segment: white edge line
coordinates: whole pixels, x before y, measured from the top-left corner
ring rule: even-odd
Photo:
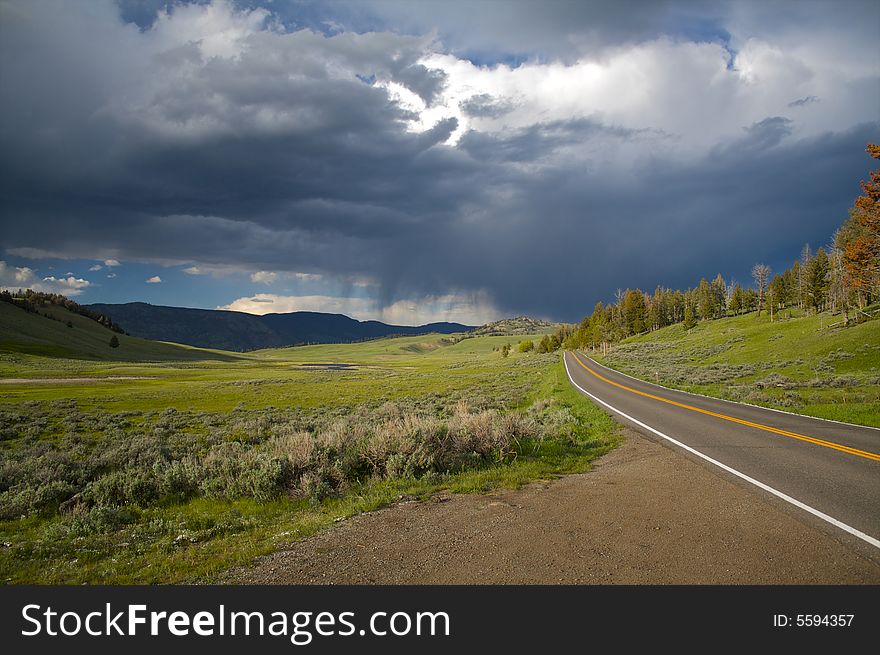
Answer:
[[[880,431],[880,427],[856,424],[846,422],[827,418],[791,412],[784,410],[754,404],[740,401],[736,401],[665,386],[640,378],[628,374],[622,371],[600,363],[583,351],[578,351],[590,361],[600,367],[613,372],[627,377],[633,380],[666,390],[703,398],[720,401],[732,405],[743,405],[764,410],[785,414],[791,416],[833,423],[850,427],[862,428]]]
[[[714,459],[689,446],[632,417],[587,391],[575,382],[569,370],[567,359],[563,352],[563,360],[568,378],[573,385],[583,393],[602,405],[632,422],[685,450],[754,485],[803,510],[849,533],[880,550],[880,540],[873,537],[834,518],[745,474]]]

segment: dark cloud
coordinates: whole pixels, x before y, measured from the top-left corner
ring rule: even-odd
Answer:
[[[469,116],[487,118],[498,118],[508,113],[514,109],[513,104],[508,100],[496,98],[489,94],[484,93],[473,96],[460,104],[462,111]]]
[[[831,134],[767,150],[757,157],[753,151],[731,147],[685,165],[654,156],[645,157],[631,177],[559,168],[521,175],[512,182],[518,191],[507,207],[513,213],[486,230],[485,241],[473,241],[473,248],[458,252],[460,265],[473,256],[479,263],[466,272],[497,292],[496,299],[503,308],[526,310],[574,320],[597,299],[612,299],[614,287],[686,286],[719,272],[747,282],[750,265],[763,260],[779,270],[793,261],[802,242],[825,245],[844,218],[871,161],[860,154],[866,141],[876,137],[880,124],[869,124],[838,134]]]
[[[792,133],[793,120],[784,117],[776,116],[766,118],[745,128],[746,136],[739,141],[726,147],[734,150],[754,152],[777,146],[781,141]]]
[[[798,99],[793,101],[788,104],[789,107],[800,107],[813,103],[820,101],[818,97],[814,95],[810,95]]]
[[[617,139],[632,139],[647,131],[606,125],[596,120],[586,119],[563,120],[536,124],[504,133],[489,134],[473,131],[466,132],[458,146],[479,162],[520,162],[533,161],[551,154],[558,149],[582,146],[586,142],[599,137],[611,137]]]
[[[446,74],[440,70],[431,70],[420,64],[416,64],[407,67],[397,73],[393,79],[407,87],[419,96],[429,106],[433,104],[436,98],[443,89],[446,81]]]
[[[542,120],[485,133],[470,128],[454,146],[447,143],[460,124],[450,116],[421,132],[412,127],[413,113],[394,101],[382,81],[397,81],[433,105],[448,83],[444,73],[421,63],[430,38],[382,32],[328,36],[314,31],[253,30],[228,54],[232,38],[209,42],[195,38],[173,40],[161,24],[127,25],[110,5],[95,4],[87,18],[26,3],[0,17],[0,210],[5,248],[39,248],[82,258],[109,251],[119,258],[240,267],[245,270],[311,271],[340,276],[366,275],[378,281],[382,301],[484,289],[502,311],[574,320],[619,286],[687,285],[718,272],[746,280],[751,264],[761,259],[778,268],[793,258],[804,241],[823,244],[843,218],[870,163],[862,153],[865,142],[878,137],[877,122],[797,139],[794,121],[773,115],[745,127],[740,133],[685,156],[671,152],[672,138],[650,124],[614,123],[611,117]],[[592,19],[632,36],[641,34],[640,21],[655,26],[656,8],[635,19],[608,4],[591,5]],[[487,92],[474,95],[462,107],[463,115],[495,120],[513,113],[513,102]],[[541,18],[547,33],[565,34],[578,3]],[[473,24],[480,25],[487,7],[477,2]],[[532,16],[539,4],[510,8]],[[624,162],[610,155],[626,148]]]

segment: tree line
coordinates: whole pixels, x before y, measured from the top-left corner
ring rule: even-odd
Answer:
[[[869,318],[866,308],[880,299],[880,168],[870,172],[870,180],[860,182],[863,194],[855,200],[848,217],[834,234],[828,246],[813,251],[807,243],[789,268],[775,274],[767,264],[759,263],[752,268],[752,285],[744,285],[732,280],[728,283],[720,273],[711,282],[703,278],[696,287],[678,290],[657,286],[653,293],[637,289],[617,290],[614,303],[597,302],[592,313],[576,325],[562,325],[555,334],[545,336],[536,349],[540,352],[550,352],[561,347],[568,349],[586,348],[607,350],[609,343],[679,323],[686,329],[692,329],[698,322],[755,312],[759,317],[763,311],[774,321],[780,311],[795,308],[805,312],[829,311],[842,314],[843,325]],[[880,159],[880,146],[869,144],[866,150],[874,159]]]

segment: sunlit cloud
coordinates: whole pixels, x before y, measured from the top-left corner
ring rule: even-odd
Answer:
[[[484,294],[430,296],[409,300],[402,300],[383,306],[370,298],[329,296],[319,295],[295,296],[268,294],[256,294],[249,297],[243,297],[216,309],[237,311],[261,315],[271,313],[306,311],[343,314],[359,320],[379,320],[390,324],[405,325],[421,325],[434,322],[455,322],[471,325],[479,325],[499,318],[499,313]]]
[[[259,283],[268,285],[274,283],[278,278],[278,273],[270,271],[258,271],[250,274],[250,280],[255,283]]]

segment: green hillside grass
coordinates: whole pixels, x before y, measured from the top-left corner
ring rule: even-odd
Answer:
[[[230,360],[232,355],[218,351],[208,351],[187,346],[151,341],[116,333],[89,318],[70,311],[60,306],[49,304],[41,306],[38,314],[29,312],[3,301],[0,305],[0,353],[55,358],[90,359],[108,361],[154,361],[199,360],[211,358]],[[114,334],[118,337],[120,344],[117,348],[111,348],[108,343]],[[51,318],[45,317],[43,313],[49,314]],[[66,326],[69,321],[72,327]]]
[[[436,491],[469,492],[517,486],[531,480],[589,469],[592,460],[616,445],[613,419],[570,390],[558,354],[513,353],[503,358],[499,349],[524,337],[433,335],[383,339],[355,344],[294,347],[239,353],[201,350],[122,337],[119,350],[106,345],[112,333],[86,318],[56,312],[75,328],[10,307],[0,315],[4,346],[0,352],[0,377],[16,382],[0,385],[0,512],[0,541],[11,545],[0,549],[0,583],[168,582],[216,580],[226,569],[333,524],[336,519],[377,508],[404,496],[424,497]],[[373,440],[383,444],[383,415],[406,415],[416,430],[445,421],[500,421],[508,415],[530,435],[513,442],[513,450],[459,455],[467,465],[421,473],[404,468],[387,474],[364,471],[363,448]],[[280,441],[305,430],[317,442],[336,434],[309,465],[319,468],[278,494],[271,461]],[[143,496],[150,484],[178,485],[174,461],[193,467],[213,459],[228,467],[200,473],[211,486],[179,498],[159,488],[159,495]],[[79,492],[106,500],[62,510],[61,504]]]
[[[875,320],[848,327],[830,327],[842,318],[828,313],[804,316],[793,310],[784,310],[772,323],[765,313],[759,318],[754,314],[702,322],[687,332],[680,323],[645,335],[630,338],[615,346],[605,358],[596,357],[605,364],[639,378],[676,388],[727,399],[751,403],[819,417],[880,427],[880,321]]]

